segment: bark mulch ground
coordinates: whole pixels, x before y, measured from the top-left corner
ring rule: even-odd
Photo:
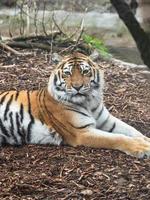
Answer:
[[[76,148],[70,147],[43,146],[31,145],[20,147],[10,147],[0,148],[0,200],[22,200],[58,200],[72,199],[75,200],[92,199],[101,200],[150,200],[150,159],[136,159],[118,151],[80,147]],[[116,116],[122,119],[135,127],[148,136],[150,136],[150,76],[146,77],[140,70],[120,68],[106,62],[103,62],[106,83],[105,92],[105,102],[110,111]],[[20,89],[36,89],[46,85],[51,71],[53,68],[48,62],[48,55],[43,51],[36,51],[31,55],[19,57],[0,52],[0,90]]]

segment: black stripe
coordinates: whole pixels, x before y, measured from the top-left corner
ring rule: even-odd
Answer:
[[[49,117],[49,112],[45,103],[45,99],[46,93],[45,95],[46,91],[44,91],[43,99],[43,103],[45,108],[46,113]]]
[[[19,95],[19,91],[16,91],[15,101],[16,100],[17,101]]]
[[[24,108],[22,103],[21,102],[20,109],[19,113],[21,118],[21,122],[23,122],[24,114]]]
[[[60,68],[62,70],[64,66],[65,62],[63,63],[59,66],[59,70]]]
[[[22,137],[22,134],[20,130],[21,128],[19,119],[19,115],[20,114],[16,113],[16,119],[17,131],[18,135]]]
[[[54,130],[49,132],[51,133],[50,134],[52,137],[53,139],[56,135],[58,133]]]
[[[4,92],[0,92],[0,95],[3,95],[1,94],[6,93],[6,91],[2,91]]]
[[[116,125],[115,121],[112,127],[108,132],[113,132],[114,128],[115,130]]]
[[[95,89],[99,88],[100,74],[98,68],[97,70],[93,69],[93,75],[94,79],[90,81],[95,85],[93,85],[94,89]]]
[[[28,90],[27,92],[28,106],[28,112],[30,116],[30,121],[28,125],[27,132],[27,141],[30,142],[31,140],[31,129],[34,122],[34,119],[31,113],[31,106],[30,97],[30,93]]]
[[[41,96],[44,90],[45,89],[41,89],[38,93],[38,99],[40,103]]]
[[[98,89],[100,86],[97,82],[96,84],[95,82],[94,89]]]
[[[44,124],[44,117],[42,116],[46,116],[47,112],[46,108],[44,111],[44,105],[43,107],[42,102],[44,104],[45,93],[45,89],[43,89],[39,92],[38,99],[40,109],[39,112],[40,110],[39,114],[39,118],[42,124]],[[42,94],[44,91],[44,95],[42,96]],[[46,114],[45,112],[46,109]],[[43,99],[41,98],[43,97]]]
[[[55,73],[54,78],[54,85],[56,85],[57,79],[57,75]]]
[[[68,123],[74,128],[79,129],[83,129],[88,127],[95,124],[92,123],[88,124],[87,124],[83,126],[77,127],[73,125],[69,122]]]
[[[92,107],[91,111],[94,112],[98,109],[98,106],[93,108]]]
[[[12,94],[8,101],[6,106],[4,116],[4,120],[7,120],[7,114],[9,110],[10,105],[13,99],[13,95]]]
[[[108,116],[104,122],[100,125],[101,126],[97,128],[99,129],[102,129],[104,125],[108,122],[109,116],[108,114]]]
[[[7,143],[7,139],[3,136],[1,134],[0,138],[1,136],[1,142],[0,146],[5,146]]]
[[[43,109],[43,106],[42,106],[41,101],[44,105],[45,93],[46,92],[45,89],[42,89],[39,94],[38,99],[39,100],[39,104],[40,104],[40,110],[42,110],[42,112],[40,112],[40,114],[43,119],[43,115],[47,114],[47,113],[45,113],[45,110]],[[42,94],[44,95],[42,96]],[[43,93],[44,93],[44,94]],[[42,98],[43,97],[43,98]],[[46,111],[47,112],[47,111]]]
[[[59,80],[61,80],[61,75],[59,70],[58,73]]]
[[[14,132],[14,128],[13,115],[12,117],[13,113],[11,111],[10,114],[9,114],[11,126],[10,127],[10,132],[15,142],[15,144],[18,144],[18,141],[16,136]]]
[[[81,114],[85,116],[90,117],[90,116],[85,113],[78,110],[76,110],[72,108],[64,108],[67,110],[73,111],[77,113]]]
[[[30,91],[27,91],[27,95],[28,105],[28,111],[31,116],[31,108],[30,95]]]
[[[58,91],[64,91],[65,93],[65,88],[61,88],[58,86],[57,86],[54,88]]]
[[[16,114],[16,118],[17,132],[20,137],[21,137],[22,143],[23,144],[27,143],[25,141],[25,132],[22,131],[24,130],[21,131],[22,128],[20,122],[19,118],[19,114],[17,112]]]
[[[8,91],[2,98],[1,97],[0,104],[2,104],[3,103],[6,97],[9,93]]]
[[[93,69],[93,75],[95,81],[95,69]]]
[[[99,70],[97,68],[97,81],[95,82],[99,83],[100,79]]]
[[[32,125],[34,122],[32,119],[28,125],[27,132],[27,134],[26,139],[29,144],[31,141],[31,131]]]
[[[21,131],[23,136],[22,139],[22,144],[26,144],[27,143],[26,138],[26,132],[23,126]]]
[[[97,120],[101,117],[102,113],[104,110],[104,106],[103,106],[100,111],[97,118],[95,119]]]
[[[1,119],[0,120],[0,129],[5,136],[10,137],[10,136],[3,123]]]
[[[44,120],[43,115],[42,116],[43,110],[41,114],[40,110],[39,108],[39,112],[38,117],[42,124],[44,124]],[[37,97],[38,101],[40,100],[42,91],[43,91],[43,88],[41,92],[41,90],[37,93]],[[41,107],[41,106],[40,102],[38,102],[40,107]]]

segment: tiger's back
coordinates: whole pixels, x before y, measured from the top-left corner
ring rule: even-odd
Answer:
[[[43,98],[41,94],[43,90],[31,91],[25,91],[25,90],[20,92],[16,91],[1,92],[0,97],[0,145],[11,144],[11,145],[34,144],[34,143],[39,144],[55,144],[59,145],[62,141],[61,137],[59,136],[51,125],[50,122],[47,124],[43,121],[42,114],[41,116],[39,108],[41,105],[37,102],[41,99],[38,98]]]

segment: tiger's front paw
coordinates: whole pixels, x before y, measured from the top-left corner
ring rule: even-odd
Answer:
[[[147,141],[143,138],[133,138],[132,142],[131,142],[127,148],[128,150],[125,152],[128,154],[134,156],[138,158],[142,158],[147,157],[145,158],[150,158],[150,142]]]

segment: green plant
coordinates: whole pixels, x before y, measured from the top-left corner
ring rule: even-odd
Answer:
[[[102,55],[104,57],[109,57],[110,54],[109,54],[108,50],[105,46],[102,40],[99,39],[89,35],[85,34],[84,33],[83,38],[84,42],[91,46],[93,47],[91,48],[94,48],[98,50],[101,56]]]

